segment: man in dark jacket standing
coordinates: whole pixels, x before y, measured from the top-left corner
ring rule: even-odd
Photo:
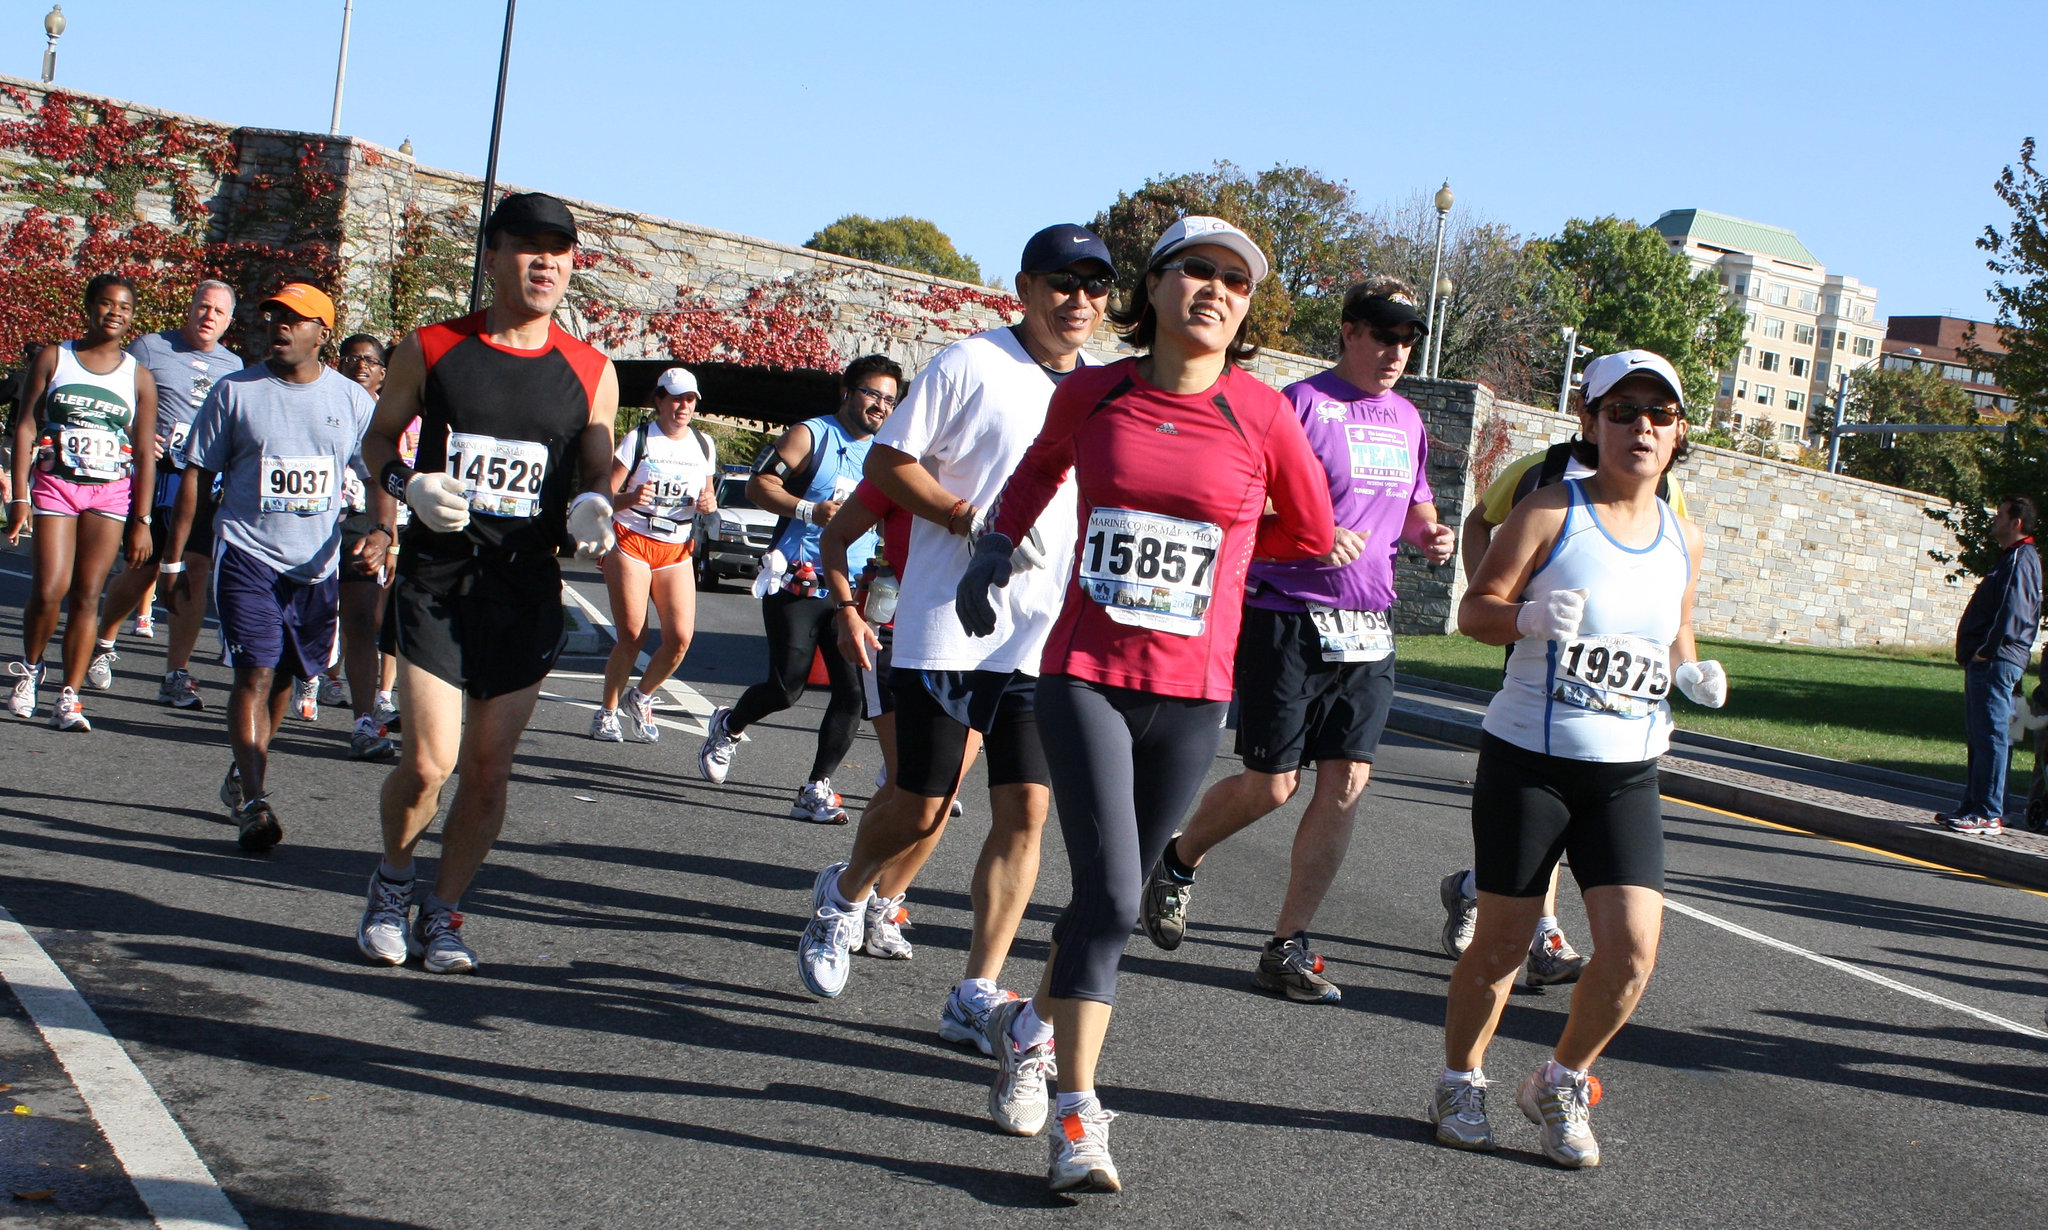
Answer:
[[[1956,659],[1965,669],[1966,736],[1968,765],[1965,794],[1955,814],[1937,816],[1951,830],[1993,836],[2001,834],[2010,746],[2008,728],[2016,689],[2028,665],[2039,624],[2042,595],[2042,570],[2033,537],[2037,514],[2034,503],[2025,496],[2008,496],[2001,500],[1990,529],[2005,553],[1975,591],[1957,628]]]

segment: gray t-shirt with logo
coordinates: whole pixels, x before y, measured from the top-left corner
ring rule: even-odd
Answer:
[[[376,402],[359,384],[326,367],[311,384],[293,384],[274,375],[265,362],[219,380],[192,426],[185,453],[189,464],[222,475],[222,492],[215,522],[216,537],[296,581],[310,583],[324,579],[336,569],[345,507],[342,479],[371,421]]]
[[[169,448],[179,441],[195,419],[215,383],[245,366],[240,358],[219,343],[207,351],[193,348],[178,329],[144,335],[129,345],[128,352],[150,371],[156,382],[158,397],[156,432]],[[167,457],[170,469],[183,465],[182,461]]]

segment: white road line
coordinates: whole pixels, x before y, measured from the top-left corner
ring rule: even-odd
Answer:
[[[687,713],[707,719],[717,708],[709,700],[683,682],[672,677],[661,686]],[[563,583],[563,591],[586,615],[616,639],[617,635],[616,627],[608,615],[578,592],[566,579]],[[644,670],[651,656],[643,649],[636,658],[636,668]],[[708,730],[700,729],[693,733],[704,734]]]
[[[581,699],[542,690],[539,694],[539,699],[563,703],[593,711],[600,707],[600,702]],[[703,725],[693,725],[658,716],[654,719],[658,726],[700,736],[709,732]],[[551,677],[558,676],[562,672],[552,672]]]
[[[0,907],[0,977],[6,981],[73,1082],[157,1226],[169,1230],[230,1227],[246,1230],[245,1224],[140,1071],[61,970],[8,911]]]
[[[2047,1032],[1906,984],[1843,961],[1814,952],[1710,914],[1666,897],[1665,904],[1667,909],[1762,944],[1901,993],[1966,1015],[1992,1025],[2035,1039],[2048,1039]]]

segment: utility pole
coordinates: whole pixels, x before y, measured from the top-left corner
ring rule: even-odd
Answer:
[[[330,135],[339,136],[345,76],[351,31],[353,0],[344,0],[344,14],[330,127]]]
[[[503,39],[485,180],[480,209],[470,301],[470,309],[473,313],[480,307],[484,280],[484,261],[487,240],[485,226],[493,205],[506,88],[513,37],[516,0],[507,0]]]

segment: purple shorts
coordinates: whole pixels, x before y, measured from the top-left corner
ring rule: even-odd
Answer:
[[[102,483],[77,483],[60,478],[51,473],[35,471],[32,479],[31,502],[35,512],[42,515],[75,516],[90,512],[124,521],[130,510],[132,478],[126,477]]]
[[[274,669],[306,680],[321,675],[332,663],[338,628],[338,578],[335,574],[315,583],[298,582],[280,574],[259,559],[224,542],[218,542],[212,578],[213,597],[230,666],[237,668]]]

